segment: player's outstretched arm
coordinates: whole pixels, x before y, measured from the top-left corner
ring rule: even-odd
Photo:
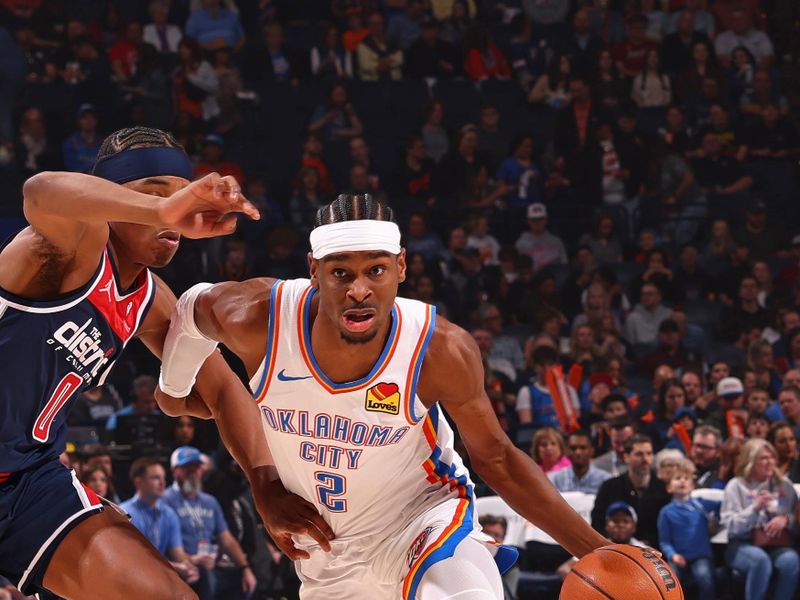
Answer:
[[[541,470],[528,455],[515,447],[500,426],[484,389],[484,375],[480,351],[471,336],[465,331],[442,318],[437,318],[436,329],[424,360],[418,393],[427,406],[438,400],[453,420],[468,451],[472,467],[479,476],[518,513],[549,534],[570,553],[579,558],[599,547],[611,543],[589,526],[566,502]]]
[[[334,533],[313,505],[285,489],[274,466],[264,434],[260,412],[252,397],[227,366],[215,347],[221,341],[243,361],[248,372],[252,374],[261,362],[265,350],[270,289],[275,280],[255,279],[244,282],[230,282],[214,285],[200,284],[184,293],[172,312],[171,321],[163,346],[162,373],[156,396],[159,401],[179,404],[187,399],[182,395],[191,389],[190,397],[199,393],[217,423],[222,439],[250,480],[257,509],[275,543],[293,560],[309,558],[308,553],[294,547],[291,535],[306,534],[315,539],[325,551],[330,550],[329,540],[334,538]]]

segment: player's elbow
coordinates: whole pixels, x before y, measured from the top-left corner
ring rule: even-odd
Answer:
[[[48,197],[48,191],[52,191],[53,182],[54,178],[59,177],[57,173],[45,171],[36,174],[25,181],[23,188],[24,209],[26,213],[40,209],[43,201]]]
[[[192,395],[181,398],[177,398],[163,392],[160,388],[156,388],[155,395],[156,402],[163,413],[170,417],[190,416],[202,419],[210,419],[213,413],[203,401],[203,400]]]
[[[491,452],[484,452],[479,455],[470,455],[471,466],[480,479],[485,482],[496,491],[503,489],[506,482],[512,481],[508,467],[510,462],[509,451],[513,451],[513,447],[506,447],[512,445],[499,444],[493,448]]]

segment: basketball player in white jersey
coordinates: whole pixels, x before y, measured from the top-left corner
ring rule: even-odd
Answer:
[[[501,572],[515,562],[515,550],[497,545],[480,531],[469,474],[453,447],[453,435],[440,406],[456,424],[477,473],[519,513],[549,533],[572,554],[578,557],[609,543],[568,506],[530,457],[516,448],[501,429],[485,392],[480,352],[469,334],[435,314],[433,306],[395,296],[405,276],[405,255],[391,209],[368,196],[343,195],[317,213],[317,227],[311,232],[310,280],[255,279],[241,283],[199,284],[185,293],[176,307],[165,345],[159,393],[178,399],[188,392],[203,361],[221,341],[243,360],[262,414],[265,434],[283,487],[316,505],[336,535],[327,552],[308,536],[291,537],[284,531],[270,530],[281,547],[308,551],[310,559],[296,562],[303,600],[502,599]]]

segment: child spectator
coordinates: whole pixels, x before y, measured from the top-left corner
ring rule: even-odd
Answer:
[[[751,412],[748,416],[746,427],[746,434],[749,439],[766,439],[770,428],[770,422],[766,415],[762,413]]]
[[[672,496],[672,501],[660,510],[658,521],[659,542],[661,550],[680,580],[686,581],[690,573],[697,589],[697,598],[715,598],[714,569],[710,540],[710,530],[715,520],[713,514],[719,511],[720,503],[697,498],[691,498],[691,493],[694,488],[694,466],[689,460],[682,460],[674,469],[666,489]]]
[[[529,385],[522,387],[518,392],[516,404],[516,409],[520,425],[527,425],[533,423],[539,426],[550,426],[556,428],[560,428],[560,423],[557,417],[550,392],[545,382],[545,374],[546,370],[557,363],[558,355],[554,347],[547,346],[539,346],[533,352],[532,358],[535,372],[535,381]]]

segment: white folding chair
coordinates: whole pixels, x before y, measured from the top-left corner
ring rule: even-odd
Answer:
[[[595,499],[594,495],[581,492],[566,492],[561,494],[565,500],[587,523],[591,523],[591,512],[594,505]],[[536,542],[553,545],[558,545],[556,541],[548,534],[541,529],[530,522],[525,522],[525,542]],[[557,519],[557,514],[553,516]]]
[[[506,534],[503,543],[521,548],[525,547],[524,531],[526,522],[524,518],[516,513],[500,496],[486,496],[476,498],[476,511],[479,516],[486,515],[491,515],[505,518],[507,522]]]
[[[691,495],[694,498],[699,498],[711,501],[722,502],[724,495],[724,490],[713,488],[699,488],[694,490]],[[721,528],[710,540],[712,544],[727,544],[728,540],[728,534],[726,528]]]

